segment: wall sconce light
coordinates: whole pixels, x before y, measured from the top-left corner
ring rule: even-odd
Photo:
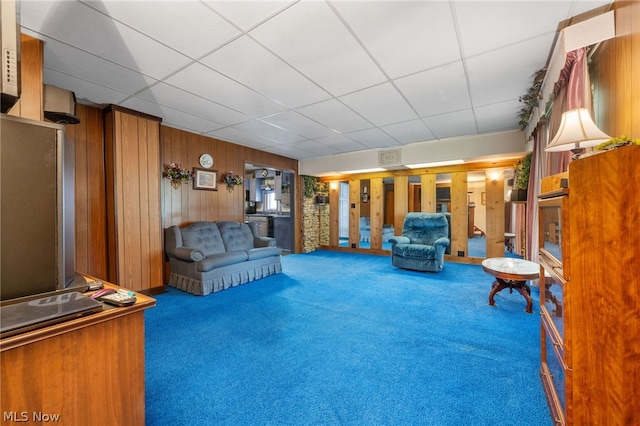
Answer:
[[[571,150],[573,154],[572,160],[578,159],[585,150],[584,148],[598,145],[612,138],[600,130],[593,121],[587,109],[581,108],[564,112],[562,115],[561,123],[558,131],[553,139],[545,149],[548,152],[557,152]]]
[[[490,174],[490,178],[492,182],[497,182],[500,176],[501,175],[497,172],[493,172]]]

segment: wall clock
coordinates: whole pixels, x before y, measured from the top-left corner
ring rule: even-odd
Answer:
[[[210,154],[204,153],[199,158],[199,164],[204,168],[209,168],[213,165],[214,161],[212,156]]]
[[[267,169],[263,169],[261,170],[261,174],[263,177],[267,177],[268,175],[268,171]]]

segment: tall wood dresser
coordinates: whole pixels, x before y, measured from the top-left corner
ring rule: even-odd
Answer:
[[[554,423],[558,425],[639,425],[640,419],[640,249],[640,147],[628,146],[573,161],[569,167],[569,187],[539,195],[540,276],[546,279],[540,283],[541,337],[541,377]],[[548,229],[555,229],[554,235]]]

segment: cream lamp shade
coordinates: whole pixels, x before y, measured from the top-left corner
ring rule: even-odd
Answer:
[[[567,111],[562,114],[561,122],[558,131],[553,139],[545,149],[548,152],[557,152],[571,150],[574,154],[572,159],[577,159],[584,152],[584,148],[598,145],[612,138],[600,130],[593,121],[587,109],[582,108]]]

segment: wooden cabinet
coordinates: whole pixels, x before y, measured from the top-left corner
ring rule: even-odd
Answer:
[[[636,226],[640,220],[640,147],[624,147],[571,162],[569,169],[569,188],[539,195],[540,245],[541,282],[540,289],[541,331],[541,377],[554,423],[560,425],[623,425],[640,424],[640,291],[638,284],[640,227]],[[552,227],[556,233],[548,232]]]
[[[139,291],[163,286],[163,254],[160,188],[162,172],[159,141],[160,119],[113,106],[105,112],[105,150],[107,205],[108,280],[121,286]]]
[[[145,426],[145,383],[144,310],[155,305],[155,299],[137,293],[137,303],[128,307],[106,307],[101,312],[8,337],[0,339],[0,403],[6,425],[21,422],[27,424],[94,425],[132,425]]]

